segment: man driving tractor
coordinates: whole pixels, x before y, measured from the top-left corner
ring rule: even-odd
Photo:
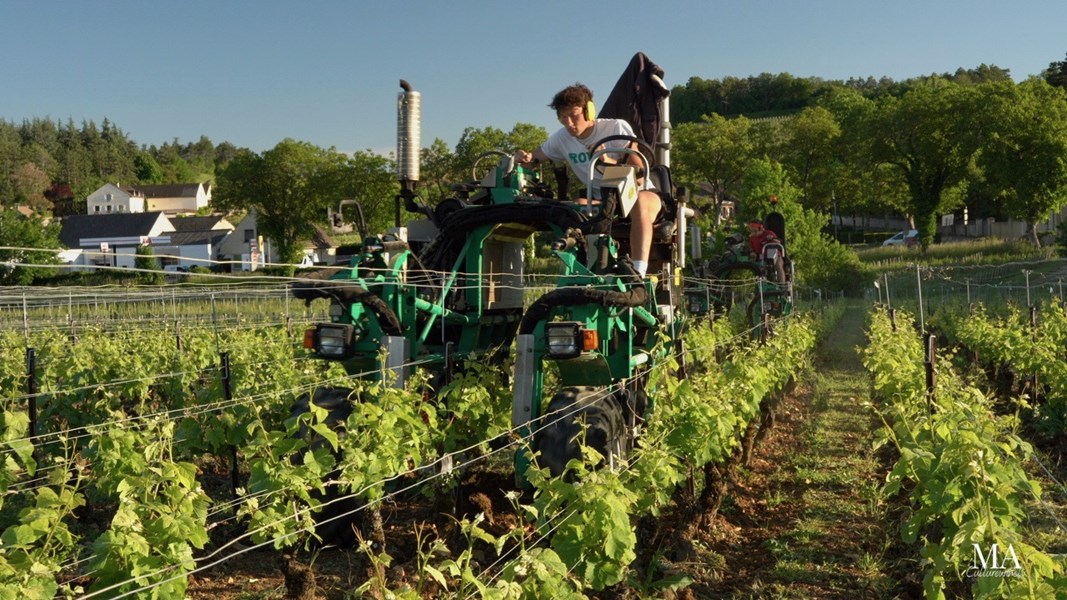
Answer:
[[[577,83],[563,89],[555,95],[549,107],[555,110],[559,121],[563,126],[538,148],[531,152],[520,150],[513,155],[517,163],[534,164],[545,160],[565,161],[584,186],[589,184],[589,162],[593,153],[601,148],[592,147],[595,142],[609,136],[618,135],[634,136],[633,128],[623,119],[596,119],[592,91],[584,85]],[[632,223],[630,234],[631,261],[635,269],[642,277],[646,274],[653,235],[653,224],[662,207],[661,199],[656,191],[650,189],[639,191],[637,200],[629,215]],[[609,147],[636,148],[636,144],[623,141],[612,141],[604,144]],[[643,168],[640,157],[629,153],[625,162]]]

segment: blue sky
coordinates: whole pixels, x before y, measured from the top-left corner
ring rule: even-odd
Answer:
[[[182,1],[56,1],[0,0],[0,118],[16,122],[35,117],[114,122],[140,145],[195,141],[202,135],[262,152],[287,137],[348,152],[365,149],[384,152],[395,146],[398,81],[406,78],[422,95],[423,145],[438,137],[453,147],[466,126],[510,129],[517,121],[557,128],[547,104],[558,88],[582,80],[603,100],[635,51],[643,51],[664,68],[668,85],[683,84],[689,77],[714,78],[788,72],[795,76],[834,79],[871,76],[898,79],[990,64],[1009,69],[1016,81],[1038,73],[1067,54],[1065,1],[761,0],[647,0],[510,2],[479,0],[431,1]]]

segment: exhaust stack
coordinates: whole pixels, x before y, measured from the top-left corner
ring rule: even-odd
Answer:
[[[410,84],[406,80],[401,80],[400,84],[403,91],[398,94],[398,118],[397,143],[398,177],[401,183],[416,183],[419,179],[419,164],[421,145],[421,96],[419,92],[413,91]]]
[[[397,199],[395,219],[397,228],[401,225],[400,200],[403,199],[405,207],[410,211],[418,211],[418,206],[414,203],[415,190],[419,177],[421,142],[421,94],[413,89],[408,81],[400,80],[402,91],[398,94],[397,107],[397,173],[401,188],[400,194]]]

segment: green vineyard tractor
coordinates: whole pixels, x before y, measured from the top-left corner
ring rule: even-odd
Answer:
[[[649,406],[645,372],[677,350],[685,323],[682,280],[688,222],[694,213],[674,192],[669,170],[669,127],[664,127],[651,146],[639,138],[624,138],[638,147],[594,151],[590,166],[593,177],[587,195],[601,201],[582,204],[556,199],[537,171],[516,164],[509,153],[495,151],[482,156],[475,166],[477,181],[453,186],[453,196],[431,208],[417,198],[419,95],[402,82],[398,115],[398,161],[402,192],[397,200],[398,224],[401,204],[422,217],[385,235],[365,238],[361,253],[329,279],[295,284],[293,296],[309,301],[320,297],[330,300],[330,322],[317,324],[305,333],[305,346],[319,358],[341,362],[351,376],[405,386],[415,365],[428,372],[432,387],[445,380],[457,355],[492,362],[514,352],[512,425],[517,434],[531,441],[516,452],[516,480],[524,486],[526,472],[535,459],[558,475],[570,459],[580,457],[579,434],[611,464],[628,451]],[[655,226],[647,279],[637,275],[627,257],[629,240],[623,199],[641,173],[633,165],[602,168],[608,154],[637,156],[662,198],[664,208]],[[559,264],[556,286],[529,301],[525,267],[527,241],[534,235],[551,240],[550,253]],[[548,364],[554,373],[552,391],[545,389]],[[664,114],[668,89],[660,81]],[[324,398],[337,399],[335,390],[320,392]]]
[[[794,264],[787,255],[785,245],[785,223],[780,214],[772,211],[764,220],[775,234],[774,239],[754,249],[742,234],[733,234],[726,237],[723,252],[695,268],[696,278],[690,281],[698,282],[687,287],[685,292],[689,313],[696,314],[711,312],[720,315],[727,313],[739,299],[747,299],[747,322],[755,338],[769,334],[774,322],[791,314],[794,302]]]

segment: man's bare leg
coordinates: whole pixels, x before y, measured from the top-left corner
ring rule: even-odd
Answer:
[[[639,193],[638,199],[630,213],[631,223],[630,248],[631,258],[637,271],[643,276],[647,269],[653,235],[653,223],[661,208],[662,202],[659,196],[655,192],[644,190]]]

